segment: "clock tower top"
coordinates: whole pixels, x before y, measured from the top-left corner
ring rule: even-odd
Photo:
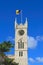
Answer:
[[[20,24],[17,23],[17,19],[15,17],[15,28],[17,29],[21,28],[19,29],[27,28],[28,24],[27,26],[28,22],[27,24],[27,17],[24,24],[20,23]]]

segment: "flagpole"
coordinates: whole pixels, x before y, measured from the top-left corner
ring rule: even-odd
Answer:
[[[22,22],[22,9],[21,11],[21,24]]]

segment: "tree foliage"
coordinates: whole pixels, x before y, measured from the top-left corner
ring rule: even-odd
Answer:
[[[10,41],[5,42],[7,41],[5,41],[1,43],[0,46],[0,65],[18,65],[18,63],[12,61],[15,59],[11,59],[6,56],[5,52],[10,52],[10,48],[13,48],[14,47],[14,43],[13,45]]]

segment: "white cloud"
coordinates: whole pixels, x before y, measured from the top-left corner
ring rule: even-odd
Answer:
[[[28,48],[31,48],[32,49],[36,47],[37,45],[37,40],[33,37],[29,36],[31,37],[28,36]]]
[[[36,36],[35,38],[31,36],[28,36],[28,48],[29,48],[33,49],[37,47],[38,43],[38,41],[41,42],[39,41],[43,41],[43,36]]]
[[[14,38],[12,36],[8,36],[7,41],[14,41]]]
[[[36,58],[37,62],[43,62],[43,57],[38,57]]]
[[[39,41],[43,41],[43,36],[36,36],[36,40]]]
[[[32,58],[29,58],[29,61],[33,63],[36,61]]]
[[[36,57],[35,59],[30,57],[29,60],[30,62],[34,63],[35,62],[39,62],[43,63],[43,57]]]

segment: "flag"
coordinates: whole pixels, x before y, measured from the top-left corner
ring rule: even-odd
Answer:
[[[16,13],[17,15],[20,14],[21,10],[16,10]]]

